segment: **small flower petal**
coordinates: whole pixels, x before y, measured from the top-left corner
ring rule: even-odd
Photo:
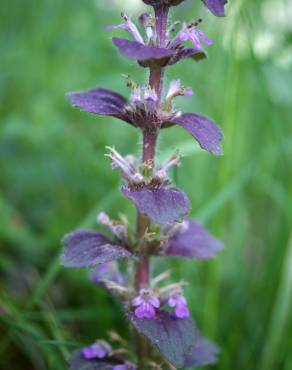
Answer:
[[[151,318],[155,316],[155,311],[151,304],[144,302],[139,307],[135,309],[135,313],[136,317],[141,318]]]
[[[124,20],[125,18],[125,22],[121,24],[117,25],[113,25],[105,26],[105,30],[121,29],[126,31],[130,33],[129,34],[133,36],[136,41],[141,43],[144,44],[144,41],[139,31],[136,26],[129,17],[124,14],[123,15]]]
[[[158,308],[160,307],[160,302],[158,298],[154,296],[153,296],[149,298],[149,302],[153,307]]]
[[[175,314],[178,318],[182,318],[181,319],[185,317],[189,317],[190,316],[189,309],[184,304],[180,303],[176,305]]]
[[[170,83],[169,87],[166,97],[166,99],[170,98],[173,95],[179,90],[181,89],[181,84],[180,80],[174,80]]]
[[[175,307],[177,303],[176,299],[174,297],[170,297],[168,300],[168,306],[171,307]]]
[[[132,306],[140,306],[144,301],[141,296],[138,296],[134,298],[131,303],[132,303]]]
[[[153,307],[150,303],[145,303],[143,304],[144,306],[144,317],[149,318],[151,318],[155,316],[155,311]]]
[[[196,31],[198,35],[207,45],[210,45],[214,42],[209,38],[201,31],[197,29]]]

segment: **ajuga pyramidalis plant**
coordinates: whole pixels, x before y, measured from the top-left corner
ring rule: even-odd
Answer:
[[[141,159],[130,155],[121,155],[115,148],[107,147],[107,156],[111,161],[112,169],[120,171],[122,180],[121,191],[137,208],[137,220],[135,226],[130,225],[125,216],[115,221],[103,212],[97,216],[98,223],[107,230],[107,236],[95,230],[76,230],[64,236],[61,263],[68,268],[91,268],[90,280],[106,289],[115,296],[122,306],[129,324],[133,327],[133,339],[130,344],[115,332],[111,332],[109,342],[98,338],[96,342],[73,352],[69,361],[70,370],[86,370],[109,369],[119,370],[132,369],[180,369],[193,368],[217,362],[218,346],[202,337],[196,325],[191,318],[184,295],[182,282],[165,284],[170,271],[163,271],[157,276],[151,276],[151,259],[177,257],[192,259],[211,259],[223,248],[222,243],[211,235],[198,221],[186,219],[190,209],[188,198],[182,191],[172,187],[168,172],[172,167],[180,165],[180,156],[176,153],[164,163],[156,163],[155,156],[157,139],[161,129],[166,129],[172,126],[181,126],[200,144],[201,148],[215,155],[222,155],[220,143],[223,137],[221,130],[208,117],[193,113],[184,113],[174,107],[173,101],[178,96],[191,97],[192,90],[183,86],[178,79],[164,87],[164,77],[167,67],[188,58],[198,61],[207,57],[203,47],[213,42],[198,28],[201,20],[168,24],[169,8],[183,4],[184,0],[143,0],[151,9],[139,17],[137,27],[126,14],[122,13],[122,24],[106,27],[107,30],[122,29],[130,35],[129,39],[113,37],[112,41],[122,56],[137,61],[140,67],[149,70],[149,84],[139,85],[128,77],[126,81],[130,91],[129,100],[115,92],[102,88],[68,94],[69,101],[81,110],[99,115],[112,116],[137,128],[143,137]],[[203,4],[216,16],[223,16],[226,0],[203,0]],[[128,269],[122,270],[119,265],[121,259],[127,260]]]

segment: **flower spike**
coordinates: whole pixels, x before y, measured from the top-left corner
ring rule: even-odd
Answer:
[[[191,318],[183,288],[187,283],[182,277],[177,281],[171,281],[170,270],[157,271],[152,279],[151,256],[158,258],[175,257],[206,260],[214,258],[223,247],[222,243],[214,237],[197,221],[187,219],[191,206],[188,198],[183,192],[173,186],[170,174],[171,168],[181,166],[181,158],[177,152],[164,162],[160,163],[156,160],[156,145],[161,129],[179,126],[185,130],[197,141],[201,148],[217,156],[223,153],[221,145],[223,134],[220,128],[209,118],[200,114],[184,112],[174,103],[177,97],[191,97],[195,94],[190,87],[185,87],[178,78],[171,81],[168,87],[165,86],[165,72],[168,67],[188,58],[199,61],[207,57],[205,50],[213,41],[198,28],[201,19],[189,22],[174,21],[168,25],[169,8],[180,5],[186,0],[142,0],[153,7],[153,12],[144,12],[139,16],[137,25],[126,13],[121,13],[123,21],[119,24],[105,26],[106,30],[125,30],[129,38],[113,37],[112,41],[121,55],[136,62],[139,66],[149,69],[149,81],[137,83],[126,74],[126,86],[130,90],[127,98],[116,92],[98,87],[85,91],[68,93],[67,97],[71,104],[83,111],[101,116],[113,117],[129,124],[143,134],[143,143],[141,159],[136,159],[134,155],[122,155],[113,147],[107,146],[106,157],[110,159],[112,169],[119,170],[121,177],[121,193],[135,205],[137,214],[135,229],[124,214],[120,212],[117,220],[112,219],[103,211],[98,214],[97,221],[105,230],[108,235],[92,230],[76,230],[64,236],[61,262],[65,267],[78,268],[90,268],[89,277],[90,281],[113,295],[126,311],[127,317],[136,330],[137,342],[137,355],[129,347],[129,343],[117,333],[109,336],[114,345],[101,340],[73,352],[69,360],[69,370],[125,370],[175,368],[181,369],[198,367],[215,363],[219,352],[216,345],[202,337],[195,323]],[[227,0],[200,0],[215,16],[223,16]],[[150,345],[154,345],[161,355],[150,350]],[[137,359],[138,364],[130,363],[129,358]]]

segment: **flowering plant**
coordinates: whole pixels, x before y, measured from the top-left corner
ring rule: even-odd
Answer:
[[[206,58],[204,44],[209,45],[213,42],[198,28],[201,20],[168,25],[168,14],[171,7],[179,5],[185,0],[142,0],[153,8],[153,13],[144,13],[139,17],[140,29],[144,29],[143,34],[128,16],[122,13],[123,23],[106,27],[107,30],[123,29],[130,35],[132,39],[112,38],[113,43],[122,55],[138,62],[141,67],[149,69],[149,84],[139,85],[127,76],[127,85],[130,90],[129,100],[115,92],[102,88],[96,88],[88,91],[69,93],[68,98],[73,105],[86,112],[115,117],[139,129],[143,136],[142,159],[137,159],[131,155],[122,156],[115,148],[107,147],[107,157],[111,160],[112,168],[120,171],[122,180],[121,191],[137,207],[137,223],[134,231],[125,216],[115,221],[102,211],[98,216],[98,223],[108,230],[108,236],[93,230],[78,230],[65,235],[63,241],[64,249],[60,261],[65,267],[80,268],[91,268],[90,280],[108,290],[122,303],[125,313],[135,332],[135,351],[116,333],[111,333],[110,340],[119,344],[122,348],[101,340],[74,352],[69,360],[71,370],[85,370],[108,369],[120,370],[131,369],[170,369],[195,367],[215,363],[219,348],[210,341],[203,338],[191,318],[183,290],[184,282],[167,285],[163,283],[171,272],[165,271],[155,277],[151,277],[150,264],[151,257],[179,257],[191,259],[211,259],[223,248],[222,243],[211,235],[198,221],[186,219],[190,209],[189,200],[183,192],[172,186],[168,173],[170,168],[180,165],[180,156],[176,153],[163,163],[157,164],[154,156],[159,131],[176,125],[186,130],[199,144],[201,148],[215,155],[221,155],[222,132],[210,118],[194,113],[183,113],[174,106],[173,101],[178,96],[192,97],[192,89],[183,86],[179,80],[172,81],[166,89],[163,84],[166,67],[188,58],[199,60]],[[203,0],[204,5],[216,16],[223,16],[226,0]],[[120,271],[119,259],[128,259],[128,273]],[[193,47],[184,46],[189,41]]]

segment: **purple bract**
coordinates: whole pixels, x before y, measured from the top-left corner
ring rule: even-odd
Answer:
[[[126,39],[114,37],[112,40],[114,44],[118,49],[121,54],[125,57],[139,62],[140,65],[144,67],[149,67],[150,65],[163,66],[172,65],[186,58],[193,57],[191,58],[197,61],[207,58],[206,52],[199,48],[184,48],[179,45],[175,47],[170,48],[156,47],[149,45],[145,45],[133,40]]]
[[[224,6],[227,4],[227,0],[202,0],[206,7],[216,16],[220,17],[225,16]]]
[[[172,236],[168,242],[165,247],[165,253],[170,256],[174,256],[187,258],[202,259],[207,259],[214,258],[218,252],[223,249],[223,244],[217,239],[212,236],[208,232],[201,224],[196,221],[192,220],[193,221],[185,221],[183,229]]]
[[[198,337],[198,332],[193,321],[189,318],[179,319],[172,313],[165,311],[157,311],[156,315],[151,319],[145,319],[138,318],[132,313],[129,314],[130,319],[137,331],[147,337],[153,345],[157,346],[160,352],[177,368],[183,368],[186,358],[194,346]]]
[[[154,111],[150,110],[146,111],[146,104],[140,105],[139,100],[132,95],[132,99],[129,103],[123,96],[105,89],[96,88],[92,90],[76,93],[71,93],[67,95],[72,104],[84,111],[101,115],[109,115],[120,119],[134,126],[143,126],[145,121],[145,117],[147,117],[147,125],[154,128],[167,127],[173,125],[179,125],[189,132],[200,145],[204,149],[215,155],[222,155],[222,151],[220,143],[223,138],[223,132],[216,126],[214,122],[207,117],[197,114],[192,113],[180,114],[180,112],[174,110],[160,111]]]
[[[133,255],[123,247],[119,245],[115,245],[112,241],[105,236],[97,232],[90,230],[78,230],[66,235],[63,239],[64,250],[61,256],[61,263],[66,267],[73,267],[77,268],[88,267],[114,260],[122,258],[130,257]]]
[[[89,277],[91,282],[104,286],[104,281],[110,281],[122,286],[126,286],[126,285],[128,281],[126,274],[120,272],[119,267],[116,261],[113,261],[109,262],[100,264],[91,270],[90,273]]]
[[[151,189],[144,187],[131,189],[127,187],[123,187],[122,190],[123,194],[133,201],[141,213],[145,214],[153,221],[158,224],[163,224],[172,223],[176,221],[179,222],[187,215],[190,209],[190,204],[185,194],[177,189],[173,188],[165,188]]]

